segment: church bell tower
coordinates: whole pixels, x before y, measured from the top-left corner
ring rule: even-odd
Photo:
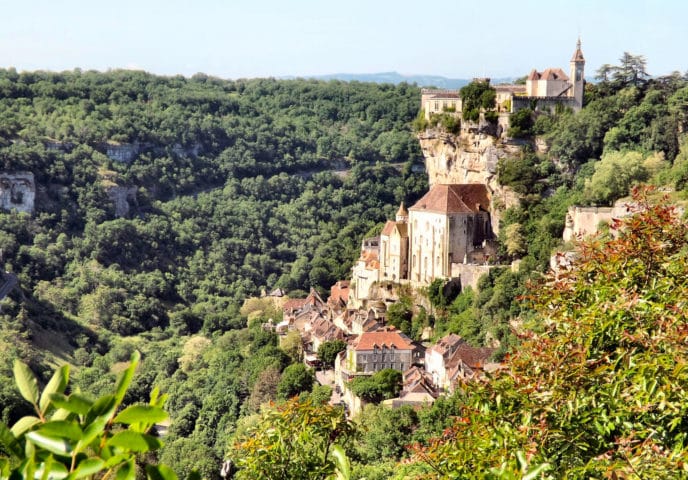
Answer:
[[[581,47],[580,37],[577,42],[576,49],[570,61],[570,81],[572,84],[572,89],[569,90],[570,94],[569,95],[575,99],[574,106],[574,110],[578,111],[583,107],[584,82],[584,71],[585,61]]]

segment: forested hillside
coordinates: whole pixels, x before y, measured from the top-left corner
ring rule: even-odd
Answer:
[[[0,163],[4,172],[32,172],[37,180],[36,210],[34,214],[0,213],[0,249],[6,270],[17,273],[20,288],[2,303],[0,346],[2,379],[10,378],[11,359],[21,357],[40,373],[48,370],[49,365],[68,361],[76,366],[74,380],[85,390],[97,394],[112,385],[119,361],[127,360],[134,347],[144,352],[136,386],[129,401],[145,399],[154,383],[178,392],[169,405],[174,420],[172,439],[198,432],[188,447],[212,465],[213,476],[224,449],[229,427],[236,419],[258,376],[267,370],[277,376],[292,360],[277,347],[274,337],[248,330],[239,309],[246,296],[280,286],[296,295],[311,288],[326,289],[336,280],[347,277],[365,232],[386,218],[405,200],[412,201],[427,189],[425,175],[412,172],[412,164],[423,162],[409,123],[417,112],[418,88],[402,86],[296,80],[225,81],[200,75],[188,79],[153,76],[137,71],[43,73],[0,71]],[[10,381],[3,380],[0,389],[2,420],[10,424],[26,409]],[[106,190],[113,185],[136,188],[126,218],[118,218]],[[135,145],[138,153],[131,162],[112,161],[105,153],[110,147]],[[231,336],[212,339],[212,352],[200,357],[210,339],[230,330]],[[189,334],[205,335],[184,348]],[[180,459],[196,464],[186,453]]]
[[[194,468],[207,478],[217,478],[225,455],[244,458],[244,478],[251,478],[251,465],[268,466],[257,441],[275,433],[261,428],[268,421],[283,429],[279,435],[310,459],[320,456],[318,440],[341,438],[354,470],[353,478],[384,479],[401,472],[396,462],[413,457],[417,462],[402,470],[412,475],[484,477],[488,468],[520,477],[532,467],[564,472],[572,465],[585,474],[603,472],[605,451],[612,448],[618,431],[633,441],[628,425],[639,412],[624,411],[601,426],[571,422],[565,413],[546,419],[550,405],[545,394],[537,402],[542,418],[524,417],[519,405],[534,406],[528,394],[541,387],[531,370],[564,355],[566,337],[556,329],[546,332],[549,360],[532,359],[538,342],[529,339],[512,374],[508,370],[494,389],[480,386],[438,401],[429,409],[366,407],[358,424],[318,423],[334,413],[320,404],[331,395],[328,387],[313,387],[313,375],[298,362],[298,337],[278,346],[277,336],[261,329],[261,323],[282,313],[265,301],[240,309],[245,298],[262,290],[282,287],[296,296],[347,277],[364,237],[393,215],[401,201],[411,204],[427,190],[426,176],[412,167],[423,160],[410,126],[418,112],[419,90],[414,86],[270,79],[226,81],[208,77],[160,77],[133,71],[43,73],[0,70],[0,160],[3,172],[32,172],[37,182],[35,213],[0,213],[0,247],[5,270],[16,273],[20,286],[0,303],[0,419],[9,425],[31,410],[10,381],[12,359],[23,358],[44,382],[57,364],[72,363],[72,386],[96,396],[110,391],[134,350],[142,352],[141,362],[123,404],[146,401],[154,385],[167,394],[171,423],[158,458],[184,476]],[[456,331],[476,345],[499,339],[504,355],[519,341],[513,327],[526,323],[536,331],[559,320],[567,328],[566,307],[548,315],[521,301],[529,278],[542,277],[553,249],[559,247],[567,207],[573,204],[609,205],[639,182],[650,182],[671,191],[671,200],[683,200],[688,176],[688,82],[679,74],[654,79],[617,75],[587,87],[585,108],[576,114],[564,110],[546,114],[526,110],[513,118],[511,135],[523,144],[523,155],[500,162],[498,178],[521,196],[520,204],[502,214],[500,262],[520,261],[520,270],[498,269],[482,280],[479,292],[466,289],[451,302],[430,288],[433,318],[406,297],[397,308],[410,325],[434,324],[436,336]],[[608,365],[617,345],[642,340],[586,322],[587,334],[601,349],[575,357]],[[585,426],[588,436],[603,435],[604,440],[592,445],[581,437],[573,450],[555,439],[536,452],[528,436],[537,421],[557,438],[569,438]],[[128,214],[118,217],[108,191],[116,186],[135,189]],[[562,363],[548,388],[557,395],[552,410],[564,413],[568,399],[559,382],[570,364]],[[116,147],[135,149],[132,161],[113,161],[106,153]],[[296,394],[303,400],[260,412],[260,405]],[[655,301],[645,277],[622,288],[639,288]],[[597,452],[592,468],[575,462],[586,451]],[[592,399],[578,410],[590,416],[600,413]],[[595,302],[589,302],[584,320],[598,317]],[[683,232],[670,212],[661,212],[676,232]],[[311,442],[293,432],[308,423]],[[546,141],[549,151],[535,150],[535,135]],[[673,262],[684,257],[672,249],[665,256]],[[233,443],[255,433],[256,443]],[[590,274],[605,289],[608,278]],[[658,418],[647,413],[642,428]],[[291,457],[295,473],[304,463]],[[652,264],[660,276],[672,272]],[[552,287],[544,298],[560,298]],[[605,250],[605,260],[622,261]],[[431,441],[449,427],[447,438]],[[585,402],[596,395],[579,391]],[[671,312],[681,306],[669,297]],[[652,315],[642,318],[653,329]],[[645,236],[636,230],[629,241]]]

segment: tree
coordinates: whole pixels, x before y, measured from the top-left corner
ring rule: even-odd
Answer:
[[[348,469],[348,462],[342,446],[346,445],[353,432],[352,425],[347,421],[341,408],[325,405],[317,405],[293,399],[279,405],[265,409],[257,420],[230,448],[228,456],[240,468],[236,475],[237,480],[264,479],[295,480],[332,478],[332,474],[344,480]]]
[[[610,204],[614,201],[628,194],[630,188],[634,183],[648,180],[648,173],[644,165],[644,160],[642,154],[638,152],[617,152],[611,151],[604,154],[599,162],[595,164],[595,171],[593,175],[585,184],[585,196],[591,202],[595,203]]]
[[[608,82],[611,76],[614,71],[614,67],[609,64],[603,64],[597,70],[594,78],[601,82]]]
[[[167,396],[159,396],[157,389],[152,392],[149,405],[132,405],[120,410],[124,398],[140,358],[138,351],[132,356],[128,367],[119,378],[114,394],[105,395],[94,401],[79,393],[65,394],[69,381],[69,365],[63,366],[56,371],[41,393],[37,379],[27,365],[17,359],[14,364],[15,381],[23,398],[34,406],[36,416],[24,416],[10,428],[0,422],[0,443],[9,458],[0,458],[0,478],[33,478],[37,476],[48,478],[100,478],[115,474],[116,478],[133,480],[136,476],[136,464],[141,462],[149,479],[177,479],[176,475],[167,466],[147,464],[143,454],[161,447],[163,442],[149,433],[153,425],[166,419],[167,415],[162,408]]]
[[[310,391],[313,385],[314,377],[312,371],[300,363],[290,365],[283,370],[282,376],[277,387],[277,392],[280,399],[287,399],[306,391]]]
[[[523,332],[524,342],[512,354],[507,368],[488,383],[470,383],[458,394],[463,405],[453,427],[426,447],[416,446],[421,471],[434,472],[436,478],[483,478],[490,475],[503,478],[539,478],[546,471],[551,478],[683,478],[688,454],[685,438],[688,432],[684,411],[688,378],[685,310],[683,304],[688,292],[684,279],[688,272],[688,227],[665,198],[660,204],[649,204],[646,190],[634,190],[635,214],[611,225],[617,234],[607,241],[593,239],[581,246],[573,266],[534,285],[529,297],[537,316],[533,329]]]
[[[526,251],[526,247],[525,238],[522,232],[522,225],[519,223],[512,223],[505,228],[504,232],[504,243],[508,255],[512,257],[520,255]]]
[[[645,83],[649,75],[646,70],[646,60],[644,56],[640,55],[633,55],[625,51],[620,59],[620,65],[613,68],[613,80],[624,86],[632,85],[638,87]]]
[[[324,366],[331,368],[333,368],[336,357],[340,352],[344,351],[347,347],[347,343],[341,340],[334,340],[323,342],[319,347],[317,353],[319,359],[320,359]]]
[[[464,120],[476,122],[479,120],[481,110],[482,111],[494,110],[495,106],[496,90],[490,86],[489,81],[473,81],[460,89],[460,94],[462,102],[462,115]]]
[[[532,135],[532,130],[534,125],[533,112],[531,109],[525,108],[512,113],[509,118],[509,128],[506,134],[510,137],[521,138]]]
[[[395,398],[401,390],[402,386],[402,372],[392,369],[385,369],[375,373],[369,377],[360,376],[355,378],[351,381],[351,388],[354,394],[369,402],[377,403],[385,399]]]

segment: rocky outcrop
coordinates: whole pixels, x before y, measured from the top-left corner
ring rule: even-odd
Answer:
[[[111,201],[112,201],[115,208],[115,215],[118,217],[124,217],[128,216],[131,206],[130,202],[132,203],[136,203],[136,199],[137,187],[131,187],[115,185],[114,186],[110,185],[105,187],[106,192]]]
[[[138,143],[128,144],[107,143],[105,146],[105,153],[111,160],[124,163],[129,163],[140,153],[140,147]]]
[[[493,136],[463,130],[459,135],[448,134],[437,130],[428,130],[419,135],[420,144],[423,152],[430,185],[439,184],[453,184],[476,183],[486,184],[492,198],[492,208],[491,214],[494,232],[498,232],[500,213],[506,209],[519,203],[518,197],[510,188],[499,185],[497,178],[497,168],[499,160],[505,157],[518,155],[520,151],[520,146],[505,144]]]
[[[15,173],[0,173],[0,207],[4,210],[10,211],[15,210],[19,212],[33,213],[35,206],[36,187],[33,174],[29,172],[19,172]]]

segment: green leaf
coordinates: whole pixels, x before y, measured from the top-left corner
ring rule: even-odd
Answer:
[[[133,460],[129,460],[120,467],[117,472],[116,476],[116,480],[135,480],[135,466]]]
[[[123,372],[118,381],[116,388],[115,399],[116,397],[117,405],[121,403],[128,388],[131,382],[136,368],[139,362],[140,358],[140,354],[138,351],[134,351],[131,356],[130,360],[130,364],[128,368]]]
[[[351,478],[350,463],[348,458],[343,448],[339,445],[333,445],[332,447],[331,454],[334,459],[334,461],[336,468],[336,478],[339,480],[348,480]]]
[[[60,408],[59,408],[51,415],[50,419],[51,421],[64,420],[65,420],[71,417],[69,416],[74,416],[74,413],[70,412],[67,410]]]
[[[148,480],[178,480],[178,478],[174,471],[168,467],[164,465],[146,465],[146,472]]]
[[[41,395],[39,405],[40,411],[44,416],[50,404],[50,395],[56,393],[63,393],[68,383],[69,375],[69,365],[65,365],[54,372],[53,376],[44,389]]]
[[[130,451],[139,453],[157,449],[161,447],[162,443],[158,438],[145,434],[129,430],[125,430],[117,433],[106,442],[106,445],[118,447]]]
[[[80,415],[86,415],[94,403],[87,398],[75,393],[74,393],[67,397],[61,393],[54,393],[50,395],[50,400],[55,406]]]
[[[57,455],[69,456],[74,449],[72,444],[63,438],[56,438],[45,435],[37,431],[33,431],[26,434],[26,438],[35,445]]]
[[[81,451],[84,447],[88,446],[91,442],[102,434],[106,425],[114,413],[116,406],[115,397],[111,395],[106,395],[97,399],[93,404],[87,413],[84,423],[86,426],[83,431],[83,435],[76,447],[77,451]]]
[[[109,469],[113,468],[123,462],[128,460],[132,455],[129,451],[125,453],[118,453],[107,458],[102,457],[105,461],[105,467]],[[103,449],[104,452],[109,449]]]
[[[34,478],[41,478],[49,480],[66,478],[69,474],[66,466],[60,462],[55,460],[51,454],[45,461],[39,464],[35,472]]]
[[[21,446],[15,437],[10,429],[2,422],[0,422],[0,442],[6,449],[9,453],[18,458],[24,458],[24,452]]]
[[[522,480],[533,480],[540,477],[540,474],[546,470],[547,470],[551,467],[548,463],[544,463],[539,465],[530,471],[522,477]]]
[[[107,422],[114,412],[116,407],[116,398],[112,395],[106,395],[97,399],[87,412],[84,424],[88,425],[97,420],[101,421],[105,418],[103,425]]]
[[[187,475],[186,480],[202,480],[202,478],[198,471],[194,470],[193,470]]]
[[[168,414],[160,408],[147,405],[134,405],[126,408],[115,417],[114,422],[118,423],[131,424],[135,423],[154,424],[162,421],[168,418]]]
[[[56,421],[51,421],[43,424],[37,431],[42,434],[50,437],[61,438],[77,441],[82,438],[82,431],[78,425],[74,422],[63,420],[58,420]]]
[[[28,366],[19,360],[15,360],[13,370],[16,383],[23,398],[35,405],[38,403],[38,383],[36,377]]]
[[[97,473],[102,470],[105,466],[105,462],[101,459],[96,457],[91,457],[93,458],[88,458],[80,462],[78,466],[70,476],[70,479],[77,479],[93,475]]]
[[[27,431],[37,424],[41,423],[40,418],[33,416],[24,416],[17,421],[11,428],[11,432],[15,437],[19,437]]]

